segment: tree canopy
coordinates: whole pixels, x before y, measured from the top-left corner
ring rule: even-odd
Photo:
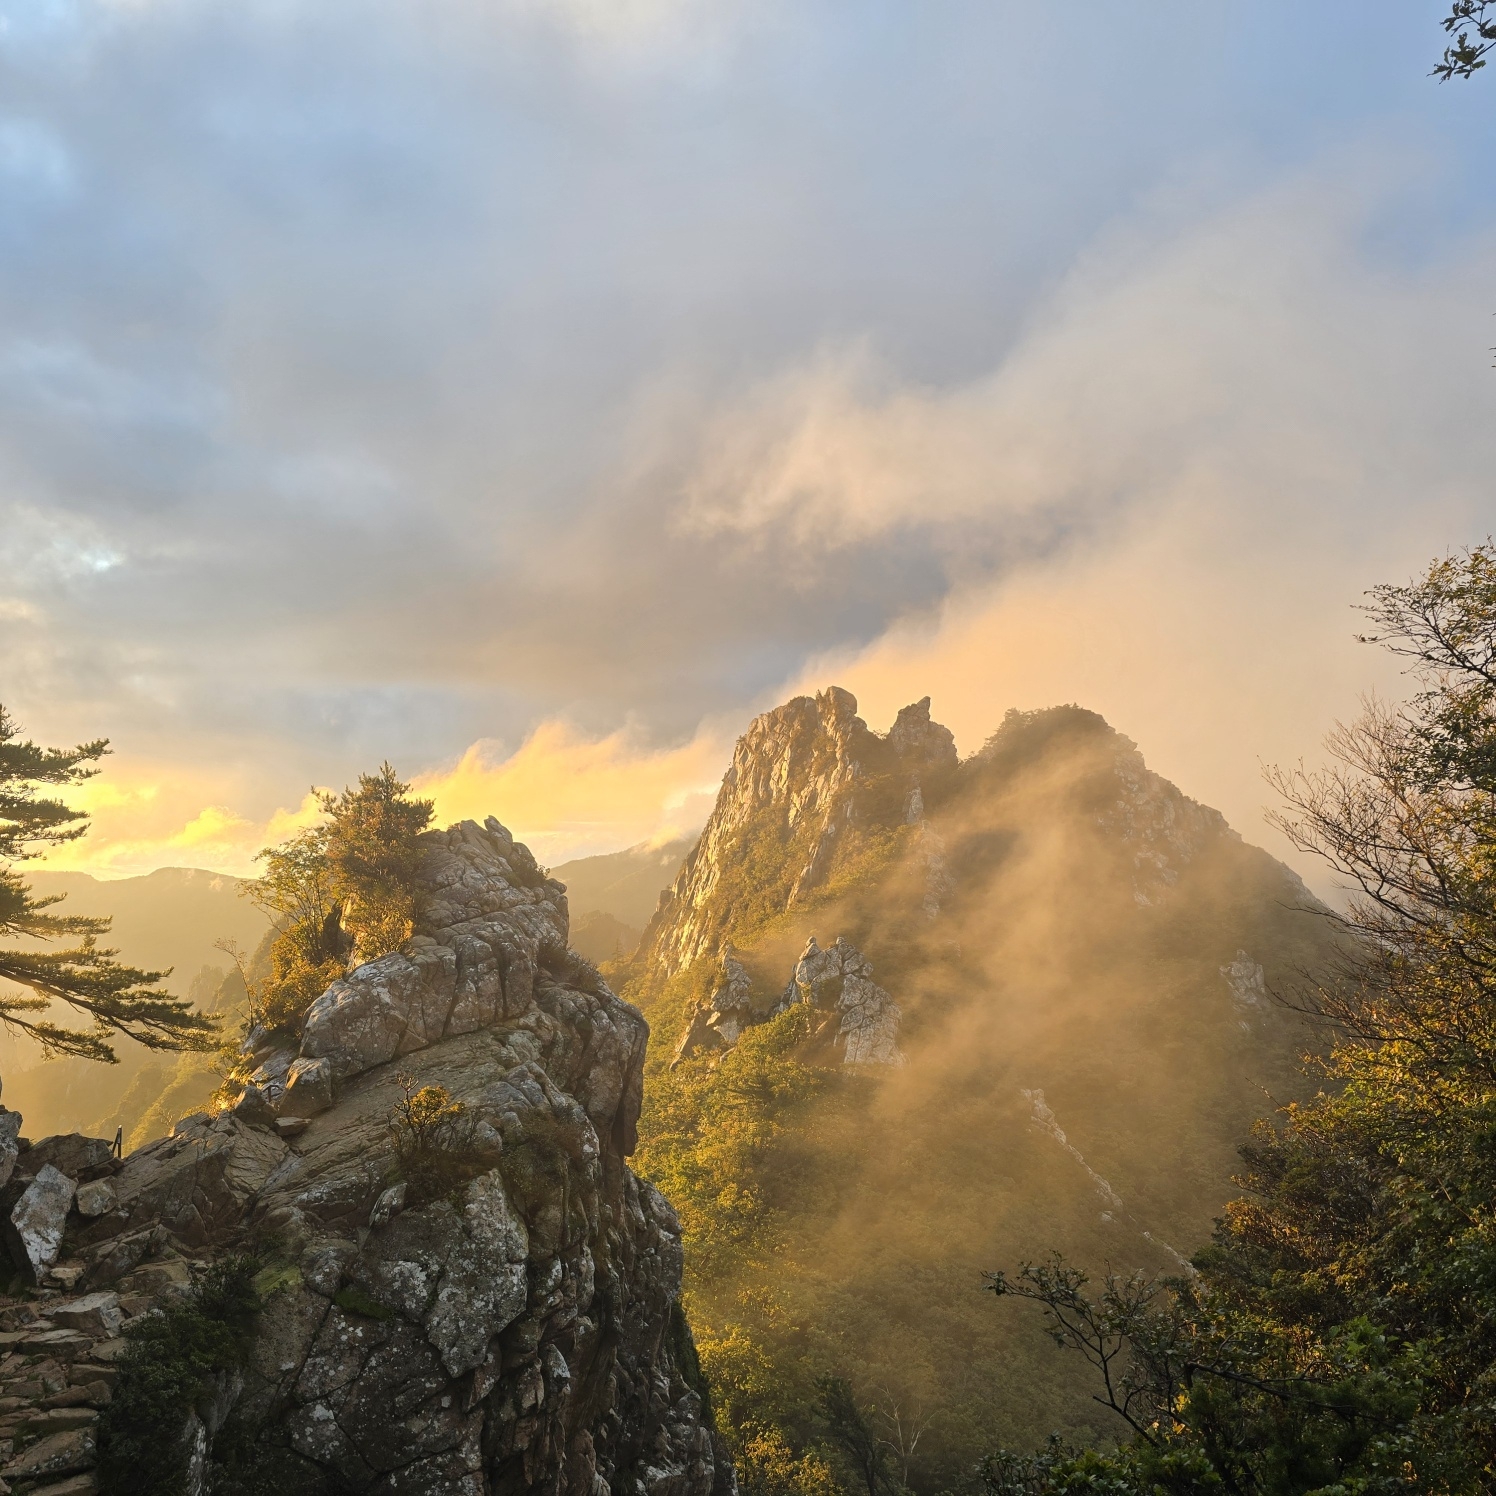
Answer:
[[[46,1052],[116,1062],[111,1036],[119,1032],[155,1050],[209,1050],[217,1043],[215,1024],[160,986],[169,973],[136,969],[116,961],[117,951],[98,944],[110,927],[110,920],[48,912],[66,896],[36,897],[14,864],[38,857],[50,847],[85,835],[89,817],[53,793],[92,778],[109,745],[101,739],[69,749],[45,748],[21,737],[14,721],[0,705],[0,980],[9,985],[0,988],[0,1022],[39,1041]],[[88,1029],[56,1020],[58,1002],[91,1019]],[[74,941],[54,949],[56,941]]]
[[[1491,0],[1452,0],[1450,13],[1442,22],[1444,30],[1452,39],[1445,51],[1442,62],[1434,69],[1434,74],[1445,81],[1458,77],[1468,78],[1486,65],[1486,56],[1496,44],[1496,4]]]
[[[277,932],[270,951],[271,974],[264,982],[250,984],[250,1023],[272,1028],[295,1028],[310,1003],[354,964],[369,961],[398,948],[411,934],[415,912],[414,880],[421,853],[416,840],[431,822],[434,802],[413,797],[387,761],[375,773],[360,775],[357,787],[318,796],[327,820],[259,853],[263,874],[248,887],[249,895],[273,917]]]

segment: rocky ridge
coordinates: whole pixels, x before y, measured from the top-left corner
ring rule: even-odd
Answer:
[[[841,935],[825,950],[812,934],[784,990],[768,998],[754,992],[751,976],[729,946],[721,956],[722,981],[706,1004],[698,1010],[676,1047],[673,1064],[706,1051],[731,1049],[745,1029],[769,1020],[798,1003],[809,1004],[815,1016],[810,1040],[826,1042],[849,1066],[902,1065],[907,1061],[897,1042],[902,1011],[886,990],[872,981],[872,964]]]
[[[904,710],[886,735],[868,730],[848,693],[832,689],[765,713],[744,734],[701,840],[663,900],[622,988],[655,1025],[642,1161],[669,1186],[688,1226],[690,1290],[707,1361],[736,1435],[768,1424],[804,1441],[817,1372],[833,1369],[893,1406],[940,1408],[941,1433],[920,1449],[916,1489],[956,1488],[1001,1426],[1013,1447],[1092,1432],[1090,1387],[977,1306],[972,1287],[982,1269],[1056,1249],[1087,1270],[1178,1274],[1230,1196],[1239,1143],[1271,1095],[1298,1096],[1306,1036],[1295,1015],[1267,996],[1334,958],[1330,935],[1294,874],[1147,766],[1135,743],[1077,705],[1008,714],[982,748],[961,761],[924,700]],[[722,1188],[722,1159],[743,1160],[735,1197]]]
[[[774,910],[792,909],[828,881],[838,863],[855,850],[859,832],[869,820],[917,821],[928,785],[955,770],[958,756],[950,730],[930,720],[930,698],[904,708],[886,737],[873,733],[858,715],[856,698],[835,685],[811,697],[798,697],[756,718],[738,742],[709,820],[645,932],[637,959],[669,977],[703,956],[717,957],[739,912],[735,896],[738,873],[755,867],[780,870],[780,883],[765,893]]]
[[[0,1336],[0,1376],[27,1388],[3,1476],[20,1492],[62,1475],[88,1490],[92,1437],[79,1432],[106,1398],[116,1330],[222,1253],[255,1248],[266,1259],[264,1307],[243,1384],[189,1412],[183,1433],[202,1489],[216,1438],[228,1421],[279,1447],[307,1474],[355,1491],[486,1496],[525,1489],[577,1496],[706,1496],[733,1490],[733,1472],[717,1448],[679,1301],[680,1231],[668,1203],[628,1168],[640,1105],[646,1023],[568,948],[566,894],[495,819],[425,834],[416,935],[399,951],[356,969],[310,1004],[298,1039],[256,1031],[245,1044],[250,1075],[232,1111],[188,1117],[169,1136],[118,1161],[100,1139],[50,1139],[14,1153],[1,1207],[13,1259],[38,1284],[36,1304],[1,1309],[38,1318]],[[438,1084],[465,1109],[460,1183],[432,1199],[400,1176],[390,1119],[402,1096]],[[48,1414],[77,1407],[66,1469],[42,1459]],[[78,1318],[93,1312],[109,1334],[85,1344]]]

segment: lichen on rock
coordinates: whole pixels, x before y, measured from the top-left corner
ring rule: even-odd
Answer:
[[[264,1302],[250,1360],[211,1420],[195,1409],[182,1435],[198,1485],[209,1480],[221,1429],[352,1490],[490,1496],[521,1489],[590,1496],[612,1489],[647,1496],[720,1496],[734,1489],[733,1471],[713,1437],[710,1413],[675,1350],[682,1249],[673,1211],[625,1162],[637,1135],[647,1025],[567,944],[566,894],[496,820],[424,834],[415,935],[399,950],[353,970],[310,1004],[296,1045],[257,1032],[245,1044],[245,1093],[229,1111],[185,1118],[169,1137],[105,1165],[91,1153],[78,1171],[108,1178],[75,1207],[76,1179],[49,1161],[33,1172],[23,1152],[7,1213],[39,1278],[63,1255],[85,1291],[76,1312],[104,1320],[112,1310],[100,1290],[123,1289],[122,1301],[185,1290],[192,1266],[247,1248],[265,1255]],[[459,1183],[432,1199],[404,1185],[390,1120],[402,1086],[439,1086],[464,1124]]]

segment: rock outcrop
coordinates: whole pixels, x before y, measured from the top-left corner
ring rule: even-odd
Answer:
[[[536,1490],[563,1496],[704,1496],[733,1490],[733,1472],[717,1448],[679,1301],[680,1230],[666,1201],[628,1169],[640,1104],[646,1023],[567,947],[566,893],[495,820],[426,834],[416,935],[398,952],[354,970],[309,1006],[298,1042],[257,1031],[245,1047],[252,1074],[232,1112],[188,1117],[169,1138],[83,1171],[104,1177],[107,1193],[51,1164],[29,1172],[24,1150],[4,1199],[10,1216],[29,1192],[64,1178],[69,1195],[59,1261],[34,1268],[50,1292],[65,1279],[90,1293],[54,1324],[108,1326],[112,1293],[173,1292],[215,1254],[254,1245],[273,1258],[251,1366],[210,1419],[195,1413],[196,1466],[205,1480],[217,1427],[226,1420],[288,1450],[307,1470],[355,1491],[473,1496]],[[400,1176],[391,1118],[402,1096],[436,1085],[462,1106],[463,1132],[448,1161],[457,1170],[435,1194]],[[37,1461],[36,1449],[18,1441],[12,1459]]]
[[[812,935],[794,971],[786,1001],[793,995],[821,1010],[834,1012],[838,1019],[834,1040],[846,1065],[901,1065],[907,1062],[897,1043],[902,1011],[889,994],[872,980],[873,967],[859,951],[839,936],[830,948],[822,949]]]
[[[784,990],[768,1000],[754,993],[749,973],[729,949],[722,956],[723,981],[709,1002],[697,1012],[675,1050],[674,1063],[702,1052],[731,1049],[746,1028],[778,1015],[797,1003],[809,1003],[816,1017],[811,1037],[828,1041],[844,1064],[856,1066],[897,1066],[907,1062],[897,1042],[902,1011],[887,992],[872,980],[872,965],[841,935],[825,950],[812,935]]]
[[[746,867],[773,872],[774,884],[764,895],[781,909],[792,909],[825,884],[839,863],[854,852],[865,823],[903,820],[907,805],[922,802],[927,786],[956,769],[957,753],[951,732],[930,720],[928,698],[903,709],[887,737],[872,733],[858,715],[855,696],[832,686],[814,697],[798,697],[756,719],[741,737],[705,828],[645,933],[637,958],[668,976],[721,949],[739,912],[735,905],[736,875]]]

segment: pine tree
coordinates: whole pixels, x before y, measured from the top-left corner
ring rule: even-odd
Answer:
[[[87,814],[43,793],[46,788],[75,786],[98,773],[97,763],[108,751],[108,740],[100,739],[69,749],[44,748],[20,737],[16,723],[0,705],[0,981],[8,985],[0,986],[0,1023],[37,1040],[47,1054],[77,1056],[107,1063],[118,1062],[110,1038],[119,1032],[152,1049],[208,1051],[218,1044],[216,1024],[159,986],[169,973],[136,969],[115,961],[117,952],[97,943],[110,928],[111,920],[47,912],[66,895],[37,898],[14,864],[40,856],[47,848],[79,838],[87,831]],[[72,1027],[57,1021],[59,1002],[92,1020],[91,1028]],[[76,942],[51,949],[59,940]]]

